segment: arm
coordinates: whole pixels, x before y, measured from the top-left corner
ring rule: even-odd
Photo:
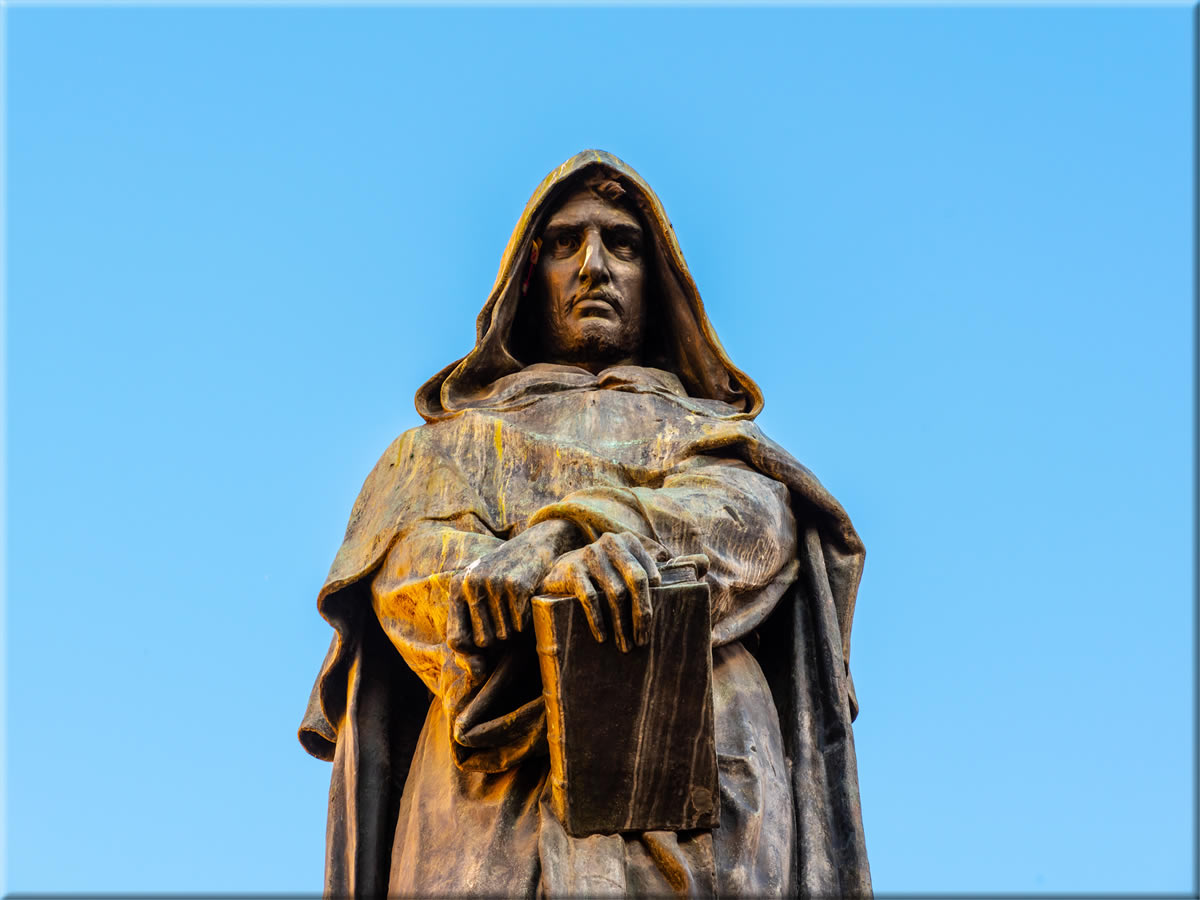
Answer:
[[[795,525],[785,486],[736,460],[694,456],[667,476],[660,487],[596,488],[576,492],[538,512],[531,521],[560,518],[574,522],[593,544],[562,556],[543,583],[545,590],[578,595],[598,640],[604,640],[606,617],[614,630],[618,646],[627,650],[630,637],[641,644],[650,615],[649,591],[637,583],[637,563],[648,573],[652,570],[629,552],[623,560],[615,537],[629,550],[637,543],[662,557],[699,553],[708,557],[715,625],[725,618],[739,614],[744,603],[755,599],[782,574],[788,573],[796,551]]]

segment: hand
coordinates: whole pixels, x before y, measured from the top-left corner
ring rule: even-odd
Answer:
[[[564,554],[554,564],[541,583],[542,592],[575,595],[584,609],[590,629],[596,640],[602,643],[607,637],[605,618],[610,622],[618,648],[628,653],[632,642],[644,647],[649,638],[652,610],[650,588],[661,583],[656,561],[636,535],[629,533],[606,533],[590,545]]]
[[[451,580],[447,626],[447,644],[459,653],[471,653],[523,631],[530,621],[530,599],[556,558],[565,551],[578,536],[577,526],[562,520],[549,520],[530,527],[495,550],[474,562]]]

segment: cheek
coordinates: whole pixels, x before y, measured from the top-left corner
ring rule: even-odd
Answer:
[[[543,292],[547,301],[551,306],[555,306],[557,301],[570,289],[572,273],[564,266],[547,265],[540,270]]]
[[[623,293],[630,299],[635,299],[640,301],[643,296],[645,276],[644,271],[640,266],[623,266],[618,272],[614,273]]]
[[[551,266],[543,266],[538,269],[538,278],[540,289],[539,305],[540,328],[546,329],[549,333],[560,335],[570,326],[566,315],[564,297],[570,294],[570,285],[565,282],[567,275]]]

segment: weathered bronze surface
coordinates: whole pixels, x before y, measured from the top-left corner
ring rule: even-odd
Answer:
[[[755,383],[733,366],[716,340],[659,199],[633,170],[610,154],[585,150],[550,173],[532,196],[505,250],[496,283],[478,319],[476,347],[425,383],[415,401],[426,423],[398,437],[367,478],[317,604],[335,631],[299,733],[306,750],[332,762],[325,886],[327,896],[870,895],[852,732],[857,705],[848,667],[850,629],[864,549],[845,512],[809,471],[752,424],[763,402]],[[607,802],[597,760],[627,772],[628,804]],[[695,556],[696,584],[672,586],[668,559]],[[643,728],[617,747],[603,746],[641,712]],[[708,621],[698,620],[686,602],[711,605]],[[572,599],[540,600],[536,638],[532,599],[539,594]],[[591,648],[573,663],[563,646]],[[551,609],[571,614],[549,623]]]
[[[713,828],[719,824],[718,780],[712,704],[711,595],[702,574],[708,561],[703,557],[683,557],[658,566],[660,585],[650,589],[652,615],[647,642],[622,651],[593,639],[576,596],[564,595],[534,598],[533,614],[547,717],[547,738],[550,754],[551,806],[570,835],[581,837],[602,833]]]

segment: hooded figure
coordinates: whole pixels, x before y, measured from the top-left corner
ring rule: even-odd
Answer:
[[[851,620],[863,563],[863,547],[844,510],[806,469],[753,425],[763,401],[757,385],[731,364],[713,333],[661,203],[633,169],[607,153],[586,150],[552,171],[533,194],[505,250],[495,285],[478,319],[476,347],[421,386],[415,404],[427,423],[398,437],[367,477],[317,605],[336,632],[311,695],[299,738],[309,753],[333,763],[327,835],[326,896],[796,895],[817,897],[870,895],[851,722],[858,709],[848,667]],[[621,541],[643,559],[705,554],[712,600],[713,696],[721,820],[716,829],[571,837],[549,805],[545,707],[531,628],[505,627],[500,613],[490,629],[467,615],[462,586],[472,571],[536,532],[558,527],[572,542],[558,547],[538,571],[592,548]],[[598,181],[640,224],[646,288],[639,357],[602,368],[549,360],[539,342],[538,262],[547,225],[566,200]]]

